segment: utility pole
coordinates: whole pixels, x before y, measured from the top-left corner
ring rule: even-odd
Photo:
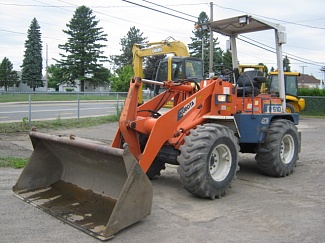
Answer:
[[[211,28],[210,29],[210,49],[209,66],[209,77],[214,76],[213,69],[213,51],[214,53],[213,46],[214,48],[213,41],[213,32]],[[214,21],[213,20],[213,2],[210,2],[210,22]]]
[[[201,59],[204,60],[204,35],[202,37],[202,48]],[[203,71],[204,69],[204,61],[203,62]]]
[[[302,75],[303,73],[302,80],[302,88],[304,88],[304,68],[308,66],[300,66],[302,69]]]
[[[325,66],[321,66],[323,67],[319,70],[324,73],[323,74],[324,76],[323,75],[323,80],[320,80],[320,89],[323,89],[323,82],[325,82]]]
[[[48,44],[46,44],[46,68],[45,72],[46,70],[45,79],[45,90],[47,93],[48,87]]]

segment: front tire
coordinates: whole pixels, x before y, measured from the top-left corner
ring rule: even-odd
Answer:
[[[215,124],[206,124],[191,130],[189,135],[185,137],[185,142],[180,148],[181,153],[177,159],[179,164],[178,171],[181,182],[188,191],[194,195],[201,198],[210,198],[212,199],[219,198],[224,195],[230,186],[236,172],[238,164],[238,156],[239,148],[237,136],[236,138],[233,132],[227,127]]]
[[[288,120],[280,119],[274,121],[270,124],[268,132],[265,143],[260,147],[256,155],[256,159],[258,167],[266,174],[271,176],[278,177],[282,177],[287,176],[291,174],[298,158],[299,142],[299,138],[298,134],[297,129],[294,123]]]

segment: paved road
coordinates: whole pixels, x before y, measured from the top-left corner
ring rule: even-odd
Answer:
[[[252,155],[241,155],[240,169],[230,191],[225,197],[215,200],[204,200],[193,197],[180,184],[176,170],[174,166],[168,166],[159,179],[152,181],[154,192],[152,214],[140,222],[118,233],[111,242],[160,242],[172,243],[197,242],[230,242],[277,243],[282,242],[315,243],[325,242],[325,226],[325,160],[325,132],[324,119],[313,119],[303,118],[299,126],[303,137],[300,158],[293,174],[284,178],[274,178],[265,176],[259,173]],[[99,241],[69,226],[22,201],[12,196],[11,187],[17,179],[21,170],[8,169],[0,168],[0,175],[0,242],[97,242]],[[56,134],[74,134],[81,137],[97,139],[109,142],[114,134],[116,123],[85,129],[73,129],[61,131],[51,131]],[[22,141],[28,141],[27,135],[23,135],[16,139],[8,137],[12,144],[23,146]]]
[[[16,102],[14,103],[0,103],[0,122],[21,122],[24,117],[29,118],[29,110],[31,110],[31,115],[31,120],[51,120],[69,118],[78,118],[78,102],[33,102],[31,105],[31,109],[30,108],[28,103],[22,103]],[[79,117],[103,116],[104,115],[116,114],[116,101],[81,101],[79,105]],[[119,102],[122,104],[122,101]]]

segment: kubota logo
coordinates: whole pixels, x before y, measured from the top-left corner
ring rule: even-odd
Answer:
[[[162,52],[162,48],[160,47],[158,48],[154,48],[152,51],[152,53],[155,53]]]
[[[178,111],[178,120],[179,120],[186,115],[189,111],[195,107],[196,103],[196,98],[195,98],[186,105],[183,107]]]

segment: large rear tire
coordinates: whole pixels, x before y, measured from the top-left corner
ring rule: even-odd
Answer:
[[[270,124],[268,132],[265,143],[261,145],[256,155],[256,159],[258,167],[266,174],[271,176],[278,177],[282,177],[287,176],[291,174],[298,158],[299,142],[299,138],[298,134],[297,129],[294,123],[288,120],[283,119],[279,119],[274,121]]]
[[[181,182],[188,191],[194,195],[201,198],[210,198],[212,199],[219,198],[224,195],[230,186],[236,172],[238,164],[238,155],[239,149],[238,140],[230,129],[224,126],[215,124],[206,124],[191,130],[189,135],[185,137],[185,142],[180,148],[181,153],[177,159],[179,164],[178,171]]]

